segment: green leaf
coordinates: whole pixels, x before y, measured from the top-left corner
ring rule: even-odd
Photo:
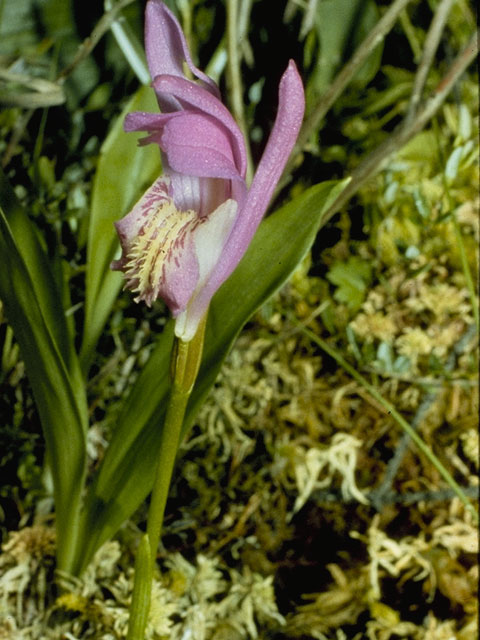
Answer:
[[[84,330],[81,353],[82,368],[86,374],[90,358],[123,282],[122,274],[110,271],[110,264],[119,248],[118,238],[113,224],[127,213],[146,189],[160,174],[161,169],[159,152],[156,144],[140,148],[137,143],[142,134],[124,133],[123,124],[126,114],[132,111],[158,111],[153,89],[142,86],[127,104],[106,139],[102,147],[93,186],[91,210],[89,223],[86,276],[86,292]]]
[[[357,11],[355,17],[355,24],[348,53],[351,55],[368,35],[380,18],[380,14],[376,3],[372,0],[360,0],[359,5],[357,2]],[[357,92],[365,87],[374,77],[377,73],[380,67],[383,51],[383,42],[376,45],[363,65],[358,70],[352,82],[353,89]],[[349,4],[353,4],[345,0]]]
[[[69,373],[75,388],[81,391],[83,386],[77,355],[69,332],[64,310],[61,303],[62,297],[51,267],[34,224],[29,219],[18,200],[3,172],[0,168],[0,203],[3,207],[8,231],[16,244],[16,249],[23,262],[31,280],[31,286],[29,293],[39,306],[53,341]],[[4,288],[8,286],[8,278],[4,276],[2,284],[4,291],[10,296],[16,294],[12,287]],[[82,406],[82,393],[78,394],[78,405]],[[9,273],[4,267],[4,275]]]
[[[320,51],[311,74],[308,86],[308,94],[314,97],[324,93],[341,66],[345,63],[378,20],[378,8],[373,0],[323,0],[319,4],[316,14],[316,30]],[[352,81],[352,85],[358,90],[364,87],[373,77],[380,67],[383,46],[380,42],[373,50]]]
[[[336,300],[347,305],[351,311],[355,311],[360,307],[364,300],[367,287],[371,280],[371,267],[369,263],[357,257],[351,256],[346,262],[336,261],[327,274],[327,279],[338,287],[333,295]]]
[[[326,182],[313,187],[263,221],[238,268],[216,294],[211,304],[206,331],[204,352],[199,375],[188,405],[184,429],[188,428],[214,382],[222,363],[240,330],[252,315],[288,278],[310,249],[322,222],[322,215],[345,186],[345,182]],[[96,549],[116,532],[121,524],[132,514],[151,490],[165,409],[170,385],[169,376],[170,354],[173,342],[173,320],[162,335],[130,394],[118,419],[111,443],[87,497],[75,571],[80,572],[86,567]]]
[[[69,342],[63,310],[57,304],[61,298],[32,224],[17,202],[4,178],[0,172],[0,201],[4,206],[0,211],[0,251],[3,275],[0,279],[0,294],[8,319],[20,348],[39,412],[47,447],[47,454],[53,478],[56,509],[58,567],[66,571],[70,570],[78,529],[78,518],[85,471],[87,414],[86,400],[73,347]]]
[[[412,82],[405,82],[396,84],[388,88],[378,92],[372,93],[372,97],[368,102],[366,107],[362,110],[362,115],[367,116],[373,115],[392,106],[395,106],[403,100],[406,100],[410,95],[412,87]]]
[[[37,40],[35,29],[36,25],[35,15],[33,9],[34,0],[18,0],[15,2],[4,2],[0,3],[0,56],[4,57],[17,55],[20,50],[26,51],[29,47],[33,47]]]

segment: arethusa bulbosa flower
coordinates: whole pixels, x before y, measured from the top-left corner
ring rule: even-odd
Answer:
[[[163,172],[126,216],[115,225],[120,239],[123,254],[111,267],[125,274],[126,286],[137,294],[135,300],[151,305],[157,298],[163,298],[176,320],[175,335],[186,342],[192,339],[213,295],[234,270],[244,254],[265,212],[297,137],[304,114],[304,93],[302,83],[294,62],[290,61],[280,81],[278,110],[273,128],[250,187],[246,185],[247,156],[243,136],[233,117],[221,101],[216,83],[193,65],[184,35],[176,18],[161,0],[149,0],[146,7],[145,26],[145,42],[148,65],[161,113],[134,112],[126,115],[125,131],[144,131],[148,134],[139,144],[155,143],[161,149]],[[195,81],[185,77],[184,64],[188,67]]]

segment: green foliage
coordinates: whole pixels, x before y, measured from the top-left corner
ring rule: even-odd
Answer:
[[[35,18],[32,10],[33,4],[33,0],[18,0],[15,2],[2,2],[0,9],[0,54],[7,55],[19,50],[21,48],[25,48],[34,44],[36,40],[34,28],[35,28]]]
[[[334,263],[327,273],[327,279],[337,287],[334,294],[334,298],[340,302],[346,304],[351,311],[356,311],[361,305],[364,300],[368,286],[371,284],[372,268],[370,263],[355,256],[351,256],[346,262],[342,262],[338,261]]]
[[[111,271],[110,264],[118,248],[118,238],[115,232],[114,222],[126,214],[143,192],[160,173],[160,159],[158,149],[153,145],[146,147],[139,147],[137,143],[141,134],[126,136],[123,127],[123,122],[126,114],[132,111],[153,111],[157,108],[154,93],[150,88],[142,87],[128,102],[114,124],[102,147],[93,186],[89,223],[86,276],[85,313],[81,358],[83,370],[87,371],[93,351],[122,284],[122,277],[120,273]]]
[[[315,95],[320,95],[325,92],[341,66],[361,42],[378,20],[378,10],[376,4],[371,0],[325,0],[319,3],[315,16],[314,30],[318,43],[319,50],[318,55],[314,57],[314,63],[308,86],[308,98],[313,101]],[[367,60],[357,73],[354,80],[354,86],[357,91],[364,87],[375,75],[379,68],[383,47],[380,43],[372,52]]]
[[[0,295],[26,365],[40,415],[51,463],[54,481],[59,539],[59,564],[69,568],[74,537],[71,532],[76,530],[85,466],[85,443],[87,424],[87,408],[78,363],[68,331],[63,311],[59,305],[61,297],[33,225],[20,207],[2,173],[0,173],[0,198],[5,207],[5,212],[0,208],[0,251],[8,278],[0,278]]]

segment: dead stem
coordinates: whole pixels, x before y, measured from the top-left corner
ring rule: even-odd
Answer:
[[[102,16],[90,35],[83,42],[80,46],[74,58],[60,73],[57,77],[57,82],[62,83],[73,71],[78,65],[82,61],[90,54],[115,21],[119,12],[124,8],[133,2],[133,0],[119,0],[113,7]]]
[[[458,54],[448,71],[424,106],[417,113],[414,119],[408,122],[404,120],[387,139],[368,155],[352,173],[350,182],[331,206],[325,213],[323,218],[324,223],[337,213],[364,184],[369,179],[381,169],[387,159],[404,145],[416,134],[424,128],[441,106],[457,81],[475,58],[478,47],[478,32],[475,32],[464,49]]]
[[[414,81],[405,121],[409,122],[413,120],[420,102],[425,85],[433,60],[441,39],[446,21],[454,0],[442,0],[436,10],[425,39],[422,57],[418,66]]]

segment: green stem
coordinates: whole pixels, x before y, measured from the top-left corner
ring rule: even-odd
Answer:
[[[476,288],[473,280],[466,252],[461,229],[456,216],[456,212],[452,210],[452,220],[462,267],[470,299],[473,315],[478,332],[480,325],[479,311],[476,292]]]
[[[247,184],[251,183],[253,169],[248,132],[245,117],[243,97],[243,89],[240,66],[241,60],[239,53],[240,47],[240,43],[237,30],[239,18],[238,0],[227,0],[227,49],[228,53],[227,66],[231,105],[234,116],[241,130],[245,140],[247,159]]]
[[[185,38],[193,59],[195,60],[196,57],[194,47],[192,23],[192,3],[188,0],[177,0],[177,6],[182,18],[182,29],[184,33]]]
[[[147,532],[149,536],[152,553],[152,563],[155,563],[155,558],[160,538],[165,507],[176,455],[179,447],[182,424],[189,395],[174,385],[171,393],[162,435],[160,453],[157,464],[157,470],[151,500],[147,524]]]
[[[421,59],[422,55],[422,46],[418,39],[416,31],[412,24],[410,18],[406,9],[403,9],[399,15],[399,20],[414,56],[414,60],[416,63]]]
[[[360,374],[334,349],[325,341],[316,335],[310,330],[297,323],[301,328],[302,332],[306,335],[331,357],[358,382],[385,408],[392,417],[410,437],[425,456],[432,464],[460,499],[473,517],[475,522],[478,522],[478,516],[476,511],[461,488],[441,462],[430,449],[411,426],[396,409],[393,405],[389,402]]]
[[[148,534],[144,534],[140,542],[136,557],[135,566],[135,574],[134,587],[132,597],[132,602],[130,608],[130,616],[128,632],[126,640],[134,640],[143,639],[149,613],[151,597],[151,588],[153,576],[150,546]]]
[[[206,321],[205,315],[193,339],[188,342],[176,339],[172,353],[172,386],[161,438],[159,455],[147,522],[147,532],[142,539],[137,555],[135,570],[134,585],[127,640],[144,640],[144,633],[149,613],[152,582],[157,550],[161,534],[166,503],[176,456],[181,440],[181,433],[187,404],[200,366]],[[150,568],[146,568],[146,557]]]
[[[76,488],[72,488],[68,495],[68,502],[61,493],[61,487],[68,486],[68,479],[61,483],[57,481],[54,493],[56,510],[57,554],[57,569],[67,574],[73,574],[76,552],[78,545],[80,530],[80,518],[82,503],[82,492],[85,485],[85,472],[83,469],[81,475],[76,475]],[[61,474],[65,477],[67,474],[67,469]]]

